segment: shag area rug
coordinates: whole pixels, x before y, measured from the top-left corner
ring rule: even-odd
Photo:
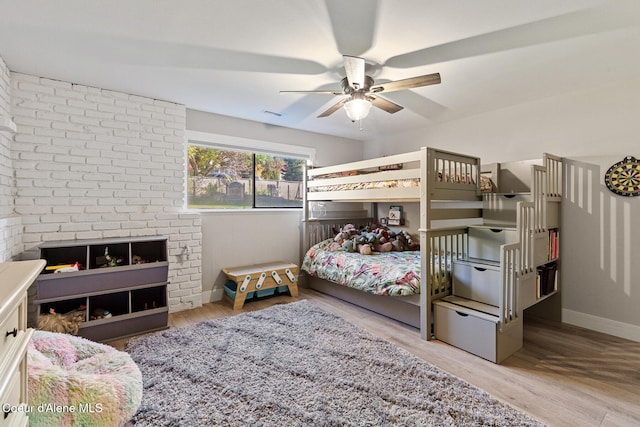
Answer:
[[[142,372],[144,386],[142,404],[132,421],[138,426],[490,426],[540,426],[539,422],[490,396],[485,392],[346,321],[305,300],[144,336],[130,342],[127,349]]]

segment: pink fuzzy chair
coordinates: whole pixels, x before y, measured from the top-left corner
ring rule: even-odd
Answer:
[[[139,408],[142,396],[142,375],[128,353],[79,337],[65,334],[41,331],[35,331],[29,345],[27,357],[28,375],[28,406],[33,409],[29,414],[31,426],[124,426]]]

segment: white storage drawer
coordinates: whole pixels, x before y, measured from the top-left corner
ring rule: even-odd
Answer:
[[[494,228],[483,226],[473,226],[469,228],[469,256],[475,258],[499,262],[500,260],[500,245],[507,244],[518,242],[519,238],[515,228]]]
[[[513,321],[500,333],[498,317],[445,301],[439,300],[434,303],[435,309],[435,335],[437,339],[495,363],[501,362],[522,347],[522,322],[519,317]]]
[[[26,425],[28,419],[25,412],[26,407],[23,403],[21,406],[20,371],[15,371],[9,380],[7,389],[4,394],[0,397],[0,401],[3,406],[3,411],[0,417],[0,427],[10,427]]]
[[[493,362],[496,362],[496,350],[497,318],[486,314],[442,301],[435,302],[435,335],[437,339],[445,342]]]
[[[10,313],[0,326],[0,360],[3,360],[6,355],[12,347],[12,346],[16,344],[18,340],[18,336],[21,332],[21,326],[19,323],[19,314],[18,307],[15,307]]]
[[[495,306],[499,306],[500,298],[500,284],[501,282],[499,265],[495,263],[481,263],[468,260],[456,260],[453,265],[453,295]]]
[[[541,233],[537,233],[534,237],[534,265],[538,266],[549,262],[549,236],[546,231]]]

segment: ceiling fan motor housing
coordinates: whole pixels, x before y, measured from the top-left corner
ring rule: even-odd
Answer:
[[[365,74],[364,81],[364,86],[360,88],[361,87],[353,87],[349,85],[347,77],[343,78],[341,82],[342,89],[345,95],[350,95],[356,92],[368,92],[370,88],[374,82],[373,78]]]

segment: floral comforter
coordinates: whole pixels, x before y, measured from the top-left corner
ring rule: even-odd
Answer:
[[[334,239],[328,239],[311,247],[305,256],[301,268],[312,276],[377,295],[387,295],[398,296],[420,294],[420,251],[409,251],[380,253],[375,252],[371,255],[365,255],[335,250]]]
[[[401,188],[418,187],[420,183],[418,179],[404,179],[400,180],[376,181],[327,185],[309,188],[310,192],[319,191],[331,191],[354,190],[376,189],[385,188]]]

